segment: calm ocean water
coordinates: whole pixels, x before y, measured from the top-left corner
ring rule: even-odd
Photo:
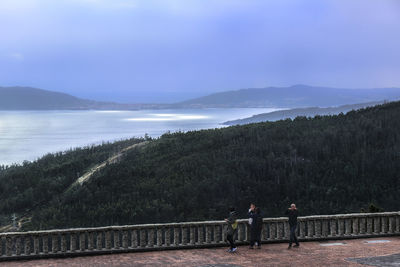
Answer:
[[[98,144],[104,141],[111,141],[135,137],[143,137],[146,133],[152,137],[157,137],[168,131],[184,131],[223,127],[220,123],[229,120],[248,117],[256,114],[274,111],[276,109],[256,108],[235,109],[204,109],[154,110],[126,111],[0,111],[0,165],[9,165],[15,163],[20,163],[26,160],[32,161],[50,152],[64,151],[71,148],[93,144]]]

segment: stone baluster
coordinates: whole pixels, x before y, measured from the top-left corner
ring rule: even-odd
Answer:
[[[112,248],[111,231],[109,230],[108,230],[105,233],[105,247],[108,251],[109,250]]]
[[[6,256],[12,256],[13,252],[13,238],[12,238],[8,236],[6,238]]]
[[[187,245],[188,243],[188,228],[187,226],[183,226],[181,229],[182,235],[182,245]]]
[[[374,230],[373,234],[379,234],[380,232],[381,226],[380,221],[380,217],[374,217]]]
[[[119,230],[114,230],[113,233],[114,244],[113,249],[119,249],[120,247],[120,237],[119,233],[120,234]]]
[[[381,216],[381,225],[382,223],[381,233],[385,234],[388,233],[388,218],[387,216],[383,216],[382,218]]]
[[[102,250],[103,248],[102,237],[103,233],[102,231],[98,231],[96,235],[96,250]]]
[[[331,237],[335,237],[337,234],[338,233],[337,228],[337,220],[335,219],[331,219],[330,222],[330,235]]]
[[[199,225],[198,228],[198,244],[203,244],[204,242],[204,230],[202,225]]]
[[[276,223],[272,222],[270,224],[269,239],[271,240],[275,240],[276,238]]]
[[[220,243],[221,239],[221,226],[219,225],[214,225],[214,237],[213,235],[214,242],[212,243],[218,244],[216,243]]]
[[[352,223],[351,219],[347,218],[345,220],[345,235],[347,236],[351,235],[352,231],[351,227]]]
[[[345,234],[345,220],[341,218],[339,218],[338,221],[338,235],[340,236],[344,236]]]
[[[161,247],[163,243],[163,239],[162,234],[163,233],[162,228],[157,228],[157,247]]]
[[[0,257],[3,256],[3,248],[2,244],[4,239],[3,237],[0,237]]]
[[[396,223],[396,221],[394,216],[390,216],[389,219],[389,233],[395,233]]]
[[[31,253],[31,240],[30,236],[25,236],[24,239],[24,255],[30,255]],[[1,250],[1,246],[0,244],[0,248]]]
[[[168,226],[165,230],[165,246],[169,247],[171,244],[171,228],[169,227]]]
[[[373,233],[373,218],[369,217],[367,217],[367,234],[370,235]]]
[[[359,220],[360,224],[359,232],[362,236],[363,235],[366,233],[366,219],[365,217],[361,217]]]
[[[61,252],[64,253],[65,253],[67,249],[67,245],[66,234],[64,233],[61,234],[61,239],[60,243],[61,247]]]
[[[16,255],[21,255],[22,250],[21,241],[21,237],[17,236],[15,239]]]
[[[247,235],[243,232],[245,231],[246,231],[246,230],[243,225],[244,224],[238,223],[238,225],[237,232],[238,230],[237,237],[238,241],[243,241],[245,239],[245,235]]]
[[[251,232],[250,225],[249,226],[248,222],[244,223],[243,224],[244,230],[243,234],[244,233],[243,241],[248,242],[250,242],[251,234],[250,230]]]
[[[212,229],[210,225],[206,225],[206,243],[209,244],[211,243]]]
[[[314,221],[310,220],[308,220],[307,223],[307,229],[308,229],[307,233],[307,237],[310,238],[314,237],[314,229],[315,229],[314,225]]]
[[[317,219],[314,221],[315,237],[319,238],[320,236],[321,238],[321,220]]]
[[[38,235],[34,235],[33,238],[33,254],[38,255],[40,251],[39,242],[39,237]]]
[[[280,240],[282,240],[284,236],[284,223],[278,222],[277,225],[277,238]]]
[[[72,252],[76,251],[76,235],[78,234],[74,233],[71,233],[70,236],[70,251]]]
[[[134,228],[131,232],[131,247],[133,248],[137,248],[138,246],[138,231],[135,229]]]
[[[322,222],[322,234],[321,232],[322,237],[328,237],[330,235],[329,220],[325,219],[323,219]]]
[[[289,240],[290,238],[290,227],[288,221],[286,221],[282,224],[284,224],[284,238],[285,240]],[[300,226],[300,221],[299,224]],[[301,229],[300,232],[301,234]]]
[[[352,219],[352,234],[355,235],[359,235],[359,219],[356,217]]]
[[[395,216],[396,225],[395,229],[396,233],[399,233],[400,231],[400,214],[399,214]]]
[[[52,253],[54,253],[54,254],[58,252],[59,248],[58,250],[58,236],[57,234],[53,234],[51,235],[52,241]]]
[[[300,221],[298,222],[299,228],[299,238],[304,239],[306,234],[305,227],[305,223],[304,221]],[[285,229],[285,239],[290,239],[290,230],[288,222],[286,222],[285,225],[286,228],[287,226],[287,229]]]
[[[122,233],[122,247],[125,249],[127,249],[129,244],[128,243],[129,238],[128,233],[128,231],[127,230],[123,230]]]
[[[86,249],[86,245],[85,242],[86,244],[85,240],[86,242],[85,237],[85,232],[81,232],[79,235],[79,247],[80,251],[85,251]]]
[[[154,231],[156,230],[152,229],[148,229],[148,242],[147,247],[153,247],[154,245]]]
[[[226,224],[222,224],[221,227],[222,232],[221,235],[221,239],[220,243],[224,243],[226,242],[227,230],[227,226]]]
[[[48,254],[49,248],[48,241],[48,237],[49,239],[48,235],[44,235],[42,236],[43,240],[42,238],[43,248],[43,254]]]
[[[89,231],[88,234],[88,250],[93,250],[95,245],[94,234],[94,232],[93,231]]]
[[[179,229],[178,227],[174,227],[174,245],[175,247],[179,246]]]
[[[146,247],[147,244],[146,239],[146,229],[140,229],[140,247],[142,248]]]
[[[196,229],[195,226],[190,226],[190,244],[193,245],[196,243],[195,237],[195,233]]]
[[[262,226],[263,224],[261,235],[261,241],[264,241],[268,239],[268,227],[267,229],[268,225],[268,224],[264,222],[263,222]]]

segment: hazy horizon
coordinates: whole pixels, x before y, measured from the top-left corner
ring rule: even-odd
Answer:
[[[58,1],[42,0],[5,0],[0,2],[0,29],[3,34],[0,44],[0,86],[27,86],[66,93],[82,98],[105,101],[169,103],[207,95],[212,93],[246,88],[285,87],[297,84],[341,88],[369,88],[400,87],[400,36],[397,32],[400,28],[400,2],[395,0],[361,0],[349,1],[331,0],[327,1],[307,0],[246,1],[234,0],[205,1],[155,0],[62,0]]]

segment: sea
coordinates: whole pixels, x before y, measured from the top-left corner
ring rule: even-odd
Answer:
[[[221,124],[225,121],[249,117],[256,114],[271,112],[277,110],[272,108],[211,108],[207,109],[176,109],[125,111],[100,111],[96,110],[70,111],[61,110],[57,111],[0,111],[0,165],[20,164],[26,161],[34,161],[46,154],[64,151],[73,148],[99,144],[103,142],[122,140],[127,138],[148,136],[156,138],[167,132],[187,131],[226,127]]]

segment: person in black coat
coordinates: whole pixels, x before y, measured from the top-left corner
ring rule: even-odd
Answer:
[[[299,247],[299,243],[296,236],[297,220],[298,215],[298,211],[295,204],[291,204],[291,207],[287,210],[286,214],[288,215],[289,219],[290,233],[290,237],[288,249],[291,249],[293,241],[296,244],[295,247]]]
[[[261,240],[262,222],[262,218],[261,214],[260,209],[253,204],[250,207],[248,215],[249,216],[250,230],[250,249],[253,249],[255,244],[256,244],[259,249],[261,248]]]

